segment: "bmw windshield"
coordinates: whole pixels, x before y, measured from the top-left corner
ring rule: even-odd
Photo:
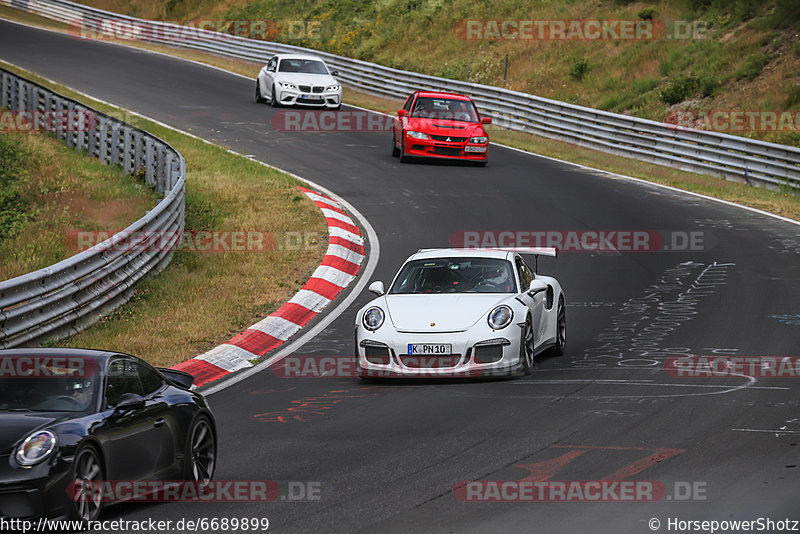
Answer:
[[[460,258],[456,257],[416,260],[406,263],[401,270],[389,292],[391,294],[461,293],[516,293],[516,286],[511,263],[505,260],[489,258]]]
[[[328,75],[329,73],[325,65],[321,61],[304,59],[284,59],[280,61],[279,72],[292,73],[319,74],[324,75]]]

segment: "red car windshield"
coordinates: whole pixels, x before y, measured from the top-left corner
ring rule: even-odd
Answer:
[[[469,100],[453,99],[442,97],[418,97],[411,112],[410,116],[420,118],[428,118],[459,121],[466,122],[479,122],[478,114],[473,103]]]

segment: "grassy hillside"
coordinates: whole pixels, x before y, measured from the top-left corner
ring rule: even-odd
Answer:
[[[0,281],[48,266],[75,253],[74,243],[68,238],[71,232],[116,229],[122,229],[143,215],[157,203],[159,196],[137,178],[125,175],[119,166],[110,167],[75,151],[53,137],[41,132],[0,132]]]
[[[506,87],[542,96],[660,121],[677,109],[771,111],[800,110],[800,2],[796,0],[663,0],[649,3],[621,0],[377,0],[167,0],[85,0],[86,4],[144,18],[179,20],[267,20],[279,22],[272,39],[429,74],[501,86],[506,54],[509,62]],[[669,29],[681,23],[700,22],[698,39],[616,40],[574,40],[464,39],[464,20],[653,20]],[[777,132],[744,132],[751,137],[800,146],[798,127]],[[310,36],[285,29],[293,21],[312,23],[316,31]]]

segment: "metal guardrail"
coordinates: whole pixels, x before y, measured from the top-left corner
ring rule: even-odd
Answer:
[[[136,284],[148,273],[156,273],[170,262],[173,246],[183,232],[186,169],[183,157],[171,146],[152,135],[0,68],[0,106],[15,112],[32,113],[32,128],[49,130],[69,146],[82,150],[110,165],[120,164],[126,173],[143,172],[146,183],[166,196],[143,217],[106,241],[46,268],[0,282],[0,348],[37,344],[43,340],[68,336],[93,323],[130,298]],[[156,235],[164,238],[158,247],[141,246],[142,235]]]
[[[130,38],[208,52],[235,58],[264,63],[275,53],[286,52],[312,53],[325,59],[328,64],[340,71],[339,79],[348,85],[374,95],[403,98],[418,88],[468,93],[483,111],[500,126],[560,140],[619,155],[691,171],[717,175],[728,179],[775,188],[786,185],[800,189],[800,149],[721,133],[688,129],[644,119],[583,107],[510,90],[398,70],[371,63],[289,45],[249,39],[198,29],[188,33],[175,24],[143,20],[85,6],[64,0],[0,0],[0,4],[10,6],[69,24],[78,38],[85,29],[91,32],[130,30]]]

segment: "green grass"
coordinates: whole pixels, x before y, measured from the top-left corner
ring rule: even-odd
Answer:
[[[159,197],[139,180],[124,174],[119,166],[109,167],[66,146],[60,141],[42,132],[5,132],[0,135],[0,259],[0,279],[7,279],[49,266],[78,252],[74,238],[75,231],[121,229],[142,216],[157,203]]]

